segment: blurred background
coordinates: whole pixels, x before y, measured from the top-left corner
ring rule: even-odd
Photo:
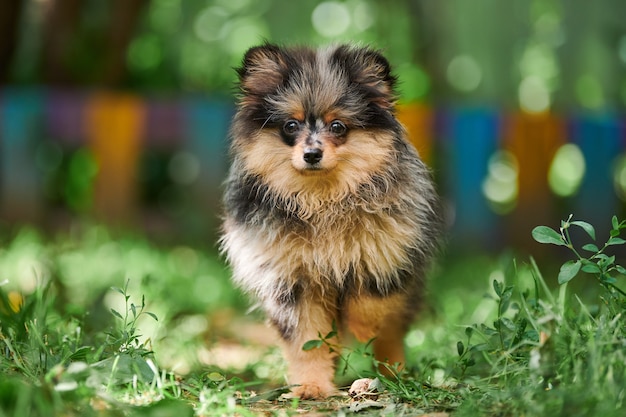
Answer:
[[[235,71],[246,48],[264,42],[320,44],[343,41],[363,42],[384,50],[400,79],[401,106],[398,113],[418,149],[433,170],[445,203],[452,244],[496,251],[506,246],[526,250],[532,245],[529,231],[538,224],[556,226],[571,213],[608,231],[612,214],[626,215],[626,4],[621,0],[492,0],[304,1],[270,0],[17,0],[0,2],[0,231],[31,223],[44,230],[58,230],[77,220],[91,220],[143,233],[158,239],[214,244],[218,223],[222,182],[228,169],[227,130],[233,110]]]

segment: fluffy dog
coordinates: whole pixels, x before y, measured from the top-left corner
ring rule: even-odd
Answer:
[[[279,332],[288,366],[288,382],[294,385],[293,394],[303,398],[321,398],[336,392],[333,383],[335,352],[326,346],[306,351],[302,349],[304,343],[331,333],[335,322],[342,331],[348,330],[360,341],[372,340],[377,360],[400,364],[404,362],[403,338],[422,301],[425,273],[436,249],[441,225],[438,200],[429,171],[407,139],[404,129],[395,116],[395,79],[388,62],[378,51],[366,47],[339,45],[318,49],[302,47],[284,48],[270,43],[249,49],[239,70],[240,94],[231,130],[231,168],[224,197],[225,215],[221,247],[232,267],[234,282],[257,298],[271,323]],[[338,342],[338,335],[331,338],[332,343]]]

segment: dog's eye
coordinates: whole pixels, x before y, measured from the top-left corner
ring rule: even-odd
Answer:
[[[296,120],[288,120],[283,126],[283,130],[286,134],[291,135],[296,134],[300,129],[300,123]]]
[[[330,123],[329,127],[329,131],[334,134],[337,135],[342,135],[346,133],[347,129],[346,125],[342,122],[338,120],[335,120]]]

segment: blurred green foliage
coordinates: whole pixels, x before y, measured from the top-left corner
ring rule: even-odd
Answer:
[[[61,52],[69,76],[60,79],[79,85],[97,84],[104,79],[114,86],[149,91],[180,91],[230,94],[235,80],[232,68],[238,65],[244,51],[251,46],[263,42],[320,44],[346,41],[367,43],[383,49],[397,69],[402,97],[407,101],[424,100],[502,106],[534,113],[556,108],[576,109],[592,111],[624,109],[626,98],[626,5],[620,0],[605,0],[601,2],[544,0],[481,0],[473,1],[453,0],[442,2],[423,0],[378,1],[371,0],[318,1],[258,0],[135,0],[127,2],[79,1],[77,17]],[[8,83],[38,83],[47,80],[46,73],[53,70],[46,63],[47,36],[55,36],[55,22],[48,19],[47,8],[63,1],[24,1],[15,53],[9,65]],[[107,78],[101,74],[114,64],[119,57],[120,75]],[[110,42],[116,32],[129,32],[124,42]],[[127,19],[131,23],[120,28],[110,21]]]

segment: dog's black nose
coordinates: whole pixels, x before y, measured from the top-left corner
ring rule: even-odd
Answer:
[[[303,158],[306,163],[311,164],[315,164],[319,162],[322,158],[323,156],[323,152],[321,149],[317,148],[306,148],[304,151]]]

